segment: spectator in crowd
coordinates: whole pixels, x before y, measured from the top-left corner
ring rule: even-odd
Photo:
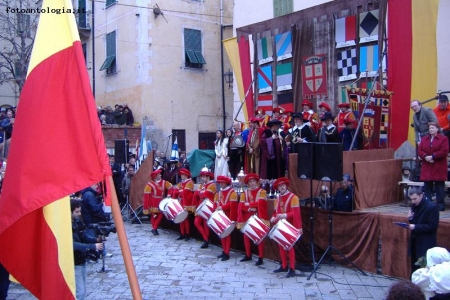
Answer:
[[[126,202],[127,197],[129,197],[130,188],[131,184],[132,177],[134,176],[135,172],[135,171],[134,167],[130,165],[131,166],[128,166],[127,172],[123,178],[122,181],[122,190],[123,198]]]
[[[113,181],[115,190],[116,190],[116,195],[118,196],[118,200],[121,205],[125,204],[124,203],[124,198],[123,200],[121,189],[122,173],[120,164],[116,163],[114,155],[109,155],[109,160],[112,172]]]
[[[6,108],[4,107],[3,106],[0,110],[0,121],[1,121],[6,118]]]
[[[126,115],[126,125],[130,125],[130,126],[134,124],[134,117],[132,111],[129,107],[127,103],[125,103],[124,106],[124,111]]]
[[[79,200],[71,199],[70,201],[72,220],[73,247],[74,251],[75,276],[76,286],[76,299],[80,300],[84,300],[86,294],[87,272],[86,268],[87,254],[88,251],[99,251],[103,250],[103,243],[96,238],[90,236],[85,233],[85,226],[81,219],[81,204]]]
[[[437,242],[437,235],[436,235],[439,223],[439,211],[436,205],[424,196],[420,187],[411,187],[408,194],[412,204],[411,209],[408,214],[409,222],[409,229],[411,230],[409,246],[409,252],[411,260],[411,268],[412,272],[416,271],[419,267],[416,263],[420,258],[425,256],[428,249],[435,247]]]
[[[426,256],[426,266],[417,270],[412,274],[411,281],[421,288],[427,299],[437,300],[438,299],[450,299],[450,254],[445,248],[435,247],[428,250]]]
[[[105,114],[106,116],[106,124],[115,124],[115,120],[114,113],[111,106],[109,104],[106,108]]]
[[[117,109],[114,113],[115,121],[116,124],[121,125],[126,125],[127,119],[127,115],[124,109],[123,105],[119,105]]]
[[[445,182],[448,176],[447,161],[447,157],[449,150],[448,138],[439,132],[439,125],[435,122],[431,122],[428,124],[429,130],[429,134],[423,137],[422,137],[418,150],[418,155],[422,162],[420,176],[420,180],[424,182],[424,187],[425,195],[430,201],[434,185],[436,193],[436,201],[440,211],[445,211],[445,204],[444,200],[445,196]]]
[[[2,300],[7,299],[7,295],[10,283],[9,277],[9,273],[0,262],[0,300]]]
[[[107,124],[106,121],[106,115],[102,114],[101,113],[99,120],[100,118],[100,121],[101,125],[105,125]]]
[[[349,174],[344,174],[343,179],[340,183],[340,187],[337,191],[335,196],[334,201],[333,209],[337,211],[351,212],[353,207],[353,188],[351,184],[350,185],[351,179],[351,178]]]
[[[5,136],[4,143],[4,157],[7,157],[9,149],[9,146],[11,142],[12,133],[15,120],[12,110],[8,109],[6,113],[6,118],[2,121],[1,126],[4,131]]]
[[[88,227],[91,223],[95,223],[109,221],[109,215],[103,211],[103,204],[102,197],[100,197],[98,192],[99,184],[95,184],[83,190],[82,191],[82,214],[84,222]]]
[[[388,294],[386,300],[425,300],[425,297],[420,288],[416,285],[409,281],[398,281],[391,286],[388,292]]]
[[[413,125],[415,133],[416,138],[416,142],[419,143],[423,137],[429,134],[428,123],[433,122],[437,122],[437,118],[435,114],[431,108],[423,107],[418,100],[413,100],[410,105],[411,109],[414,111],[413,120]]]

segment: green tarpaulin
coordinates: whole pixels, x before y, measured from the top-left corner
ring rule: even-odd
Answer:
[[[196,177],[199,176],[201,169],[206,166],[207,168],[211,169],[214,164],[215,158],[215,151],[213,150],[203,150],[195,149],[187,154],[187,158],[189,165],[190,170],[192,177]]]

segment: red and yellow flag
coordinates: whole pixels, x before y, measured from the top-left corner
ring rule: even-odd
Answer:
[[[420,0],[389,0],[388,5],[388,67],[388,90],[394,92],[391,99],[391,113],[390,117],[391,127],[389,146],[397,150],[407,138],[414,145],[414,131],[411,125],[413,112],[410,108],[410,101],[415,100],[423,101],[436,95],[438,70],[437,57],[436,30],[439,0],[424,1]],[[436,102],[425,104],[429,107],[435,107]]]
[[[40,299],[75,299],[75,287],[70,205],[68,195],[102,180],[111,174],[100,124],[97,116],[95,103],[90,86],[74,15],[73,13],[41,13],[26,81],[19,102],[0,203],[0,261],[15,278],[36,297]],[[71,0],[44,0],[42,6],[57,9],[72,9]]]

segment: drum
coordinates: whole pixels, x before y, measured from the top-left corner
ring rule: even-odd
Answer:
[[[178,200],[177,200],[170,198],[165,198],[160,202],[159,207],[160,209],[167,219],[172,221],[177,224],[180,223],[186,219],[188,215],[188,213],[181,205]]]
[[[268,235],[270,239],[274,240],[287,251],[290,250],[301,236],[300,231],[284,219],[280,219],[274,226],[270,231]]]
[[[244,225],[241,230],[241,232],[248,236],[253,242],[257,245],[262,242],[262,240],[266,237],[269,232],[270,228],[259,218],[255,215],[252,215],[247,221]]]
[[[233,231],[235,227],[235,223],[229,219],[226,215],[222,210],[218,210],[213,213],[207,222],[207,224],[219,237],[220,238],[224,238],[228,236]]]
[[[212,202],[208,199],[205,199],[198,207],[195,212],[198,215],[202,217],[206,220],[208,220],[214,212],[214,206]]]

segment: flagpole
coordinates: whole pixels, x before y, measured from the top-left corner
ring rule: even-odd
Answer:
[[[142,300],[142,296],[137,278],[136,272],[134,266],[128,241],[125,230],[116,192],[113,187],[110,192],[111,192],[112,208],[112,212],[114,220],[116,226],[117,234],[123,257],[128,278],[129,281],[133,299],[138,300]],[[112,176],[108,176],[107,179],[111,187],[115,186],[114,185]]]

